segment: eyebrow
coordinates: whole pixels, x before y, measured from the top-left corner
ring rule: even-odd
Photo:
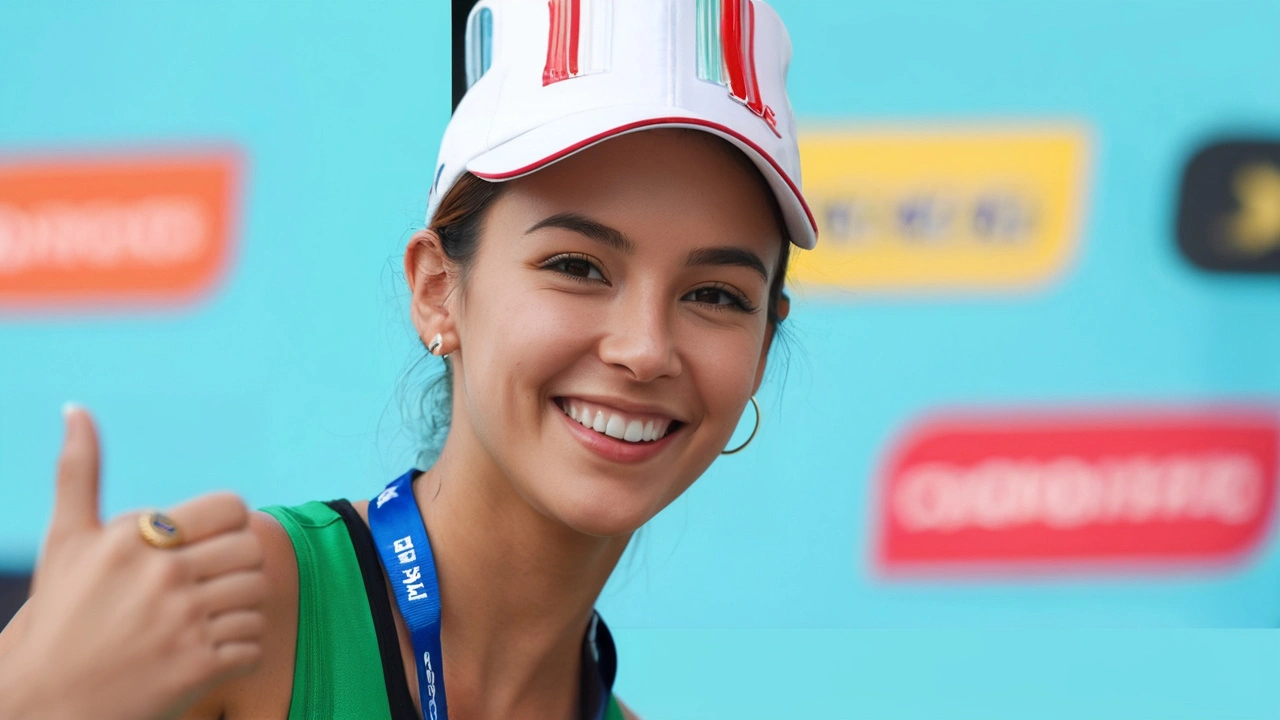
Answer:
[[[604,244],[626,254],[634,254],[636,244],[622,232],[577,213],[560,213],[541,220],[526,231],[525,235],[547,228],[559,228],[575,232]],[[730,246],[718,246],[691,251],[686,262],[686,266],[734,266],[748,268],[758,273],[764,280],[768,281],[768,271],[763,261],[757,254],[742,248]]]
[[[560,228],[575,232],[602,243],[619,251],[626,254],[634,253],[635,243],[619,230],[605,225],[584,216],[574,213],[561,213],[549,217],[537,223],[526,231],[526,235],[545,228]]]
[[[686,264],[691,267],[700,265],[733,266],[745,267],[757,272],[763,280],[768,281],[768,272],[764,263],[757,254],[741,248],[728,246],[697,249],[690,253]]]

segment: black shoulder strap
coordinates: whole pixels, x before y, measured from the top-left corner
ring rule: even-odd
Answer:
[[[617,670],[617,657],[616,648],[611,633],[601,616],[596,612],[595,619],[595,643],[600,676],[606,691],[611,692],[615,681]]]
[[[341,516],[347,528],[361,572],[377,637],[384,675],[384,679],[392,720],[421,720],[416,710],[408,687],[389,595],[371,532],[348,500],[335,500],[325,503]]]

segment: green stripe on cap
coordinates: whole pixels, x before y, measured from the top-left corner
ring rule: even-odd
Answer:
[[[721,44],[721,0],[697,0],[697,37],[698,77],[703,80],[724,85],[723,66],[723,52]]]

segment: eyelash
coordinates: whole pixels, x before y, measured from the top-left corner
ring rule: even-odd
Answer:
[[[722,283],[713,283],[695,289],[684,296],[686,297],[702,291],[713,290],[724,294],[731,301],[727,304],[717,303],[701,303],[712,309],[718,311],[735,309],[745,313],[754,313],[759,309],[744,296],[729,286]]]
[[[579,253],[564,253],[551,257],[542,263],[541,268],[554,272],[566,278],[580,283],[589,284],[606,281],[603,273],[590,256]],[[701,291],[714,290],[724,294],[731,301],[727,303],[699,303],[715,311],[732,310],[748,313],[756,313],[759,309],[743,295],[724,283],[713,283],[692,290],[683,297],[688,297]],[[602,279],[584,277],[567,272],[562,266],[569,261],[585,262],[591,269],[600,274]]]
[[[544,269],[550,270],[572,280],[583,283],[593,283],[600,282],[600,279],[579,276],[568,272],[560,266],[570,261],[576,261],[585,263],[593,270],[598,273],[604,278],[604,274],[590,256],[579,253],[564,253],[553,256],[540,265]]]

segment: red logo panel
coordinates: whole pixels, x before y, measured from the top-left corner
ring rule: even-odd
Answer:
[[[1215,410],[1198,413],[1071,414],[1063,416],[958,417],[931,421],[916,428],[893,453],[881,477],[879,563],[886,570],[909,570],[969,563],[1032,566],[1116,561],[1197,563],[1235,558],[1259,544],[1271,520],[1276,500],[1278,442],[1280,431],[1277,412],[1258,410]]]

